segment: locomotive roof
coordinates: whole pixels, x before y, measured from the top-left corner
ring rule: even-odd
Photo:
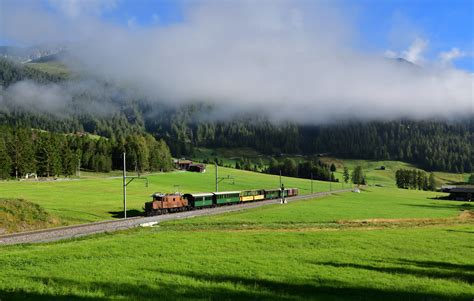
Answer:
[[[153,197],[157,197],[172,196],[179,196],[182,194],[178,193],[169,193],[171,194],[157,192],[151,195]]]

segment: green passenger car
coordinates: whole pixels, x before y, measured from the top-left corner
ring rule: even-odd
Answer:
[[[265,189],[265,199],[275,199],[280,197],[280,189]]]
[[[198,193],[196,194],[185,194],[183,197],[188,200],[189,203],[191,207],[195,208],[199,208],[210,207],[213,205],[213,196],[215,196],[211,193]]]
[[[215,205],[228,204],[239,203],[240,201],[240,191],[228,191],[224,192],[215,192],[213,193],[214,197],[214,203]]]

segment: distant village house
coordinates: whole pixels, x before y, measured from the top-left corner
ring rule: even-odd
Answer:
[[[202,173],[205,172],[206,168],[206,164],[194,163],[190,160],[182,159],[175,159],[174,162],[175,166],[177,169],[189,171],[194,172],[198,172]]]

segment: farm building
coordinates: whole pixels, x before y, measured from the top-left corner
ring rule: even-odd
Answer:
[[[442,187],[442,192],[448,192],[449,194],[450,195],[446,198],[451,200],[466,201],[472,201],[472,200],[474,193],[474,186],[451,186],[447,187],[446,186]]]
[[[201,172],[201,173],[205,172],[206,168],[206,165],[204,164],[190,164],[187,170],[189,171],[196,172]]]
[[[175,166],[178,169],[184,170],[188,170],[189,167],[193,162],[189,160],[181,159],[176,159],[178,160],[174,160]]]
[[[182,159],[175,159],[174,162],[176,168],[181,170],[185,170],[193,172],[205,172],[206,166],[205,164],[192,164],[194,163],[190,160]]]

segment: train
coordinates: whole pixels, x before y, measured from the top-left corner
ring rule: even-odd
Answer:
[[[152,196],[152,201],[145,203],[145,216],[151,216],[199,209],[216,207],[220,206],[233,205],[249,202],[253,202],[281,198],[283,193],[283,197],[292,197],[298,195],[298,188],[287,188],[283,189],[259,189],[239,191],[210,192],[206,193],[187,193],[183,194],[179,193],[168,194],[164,193],[154,193]]]

